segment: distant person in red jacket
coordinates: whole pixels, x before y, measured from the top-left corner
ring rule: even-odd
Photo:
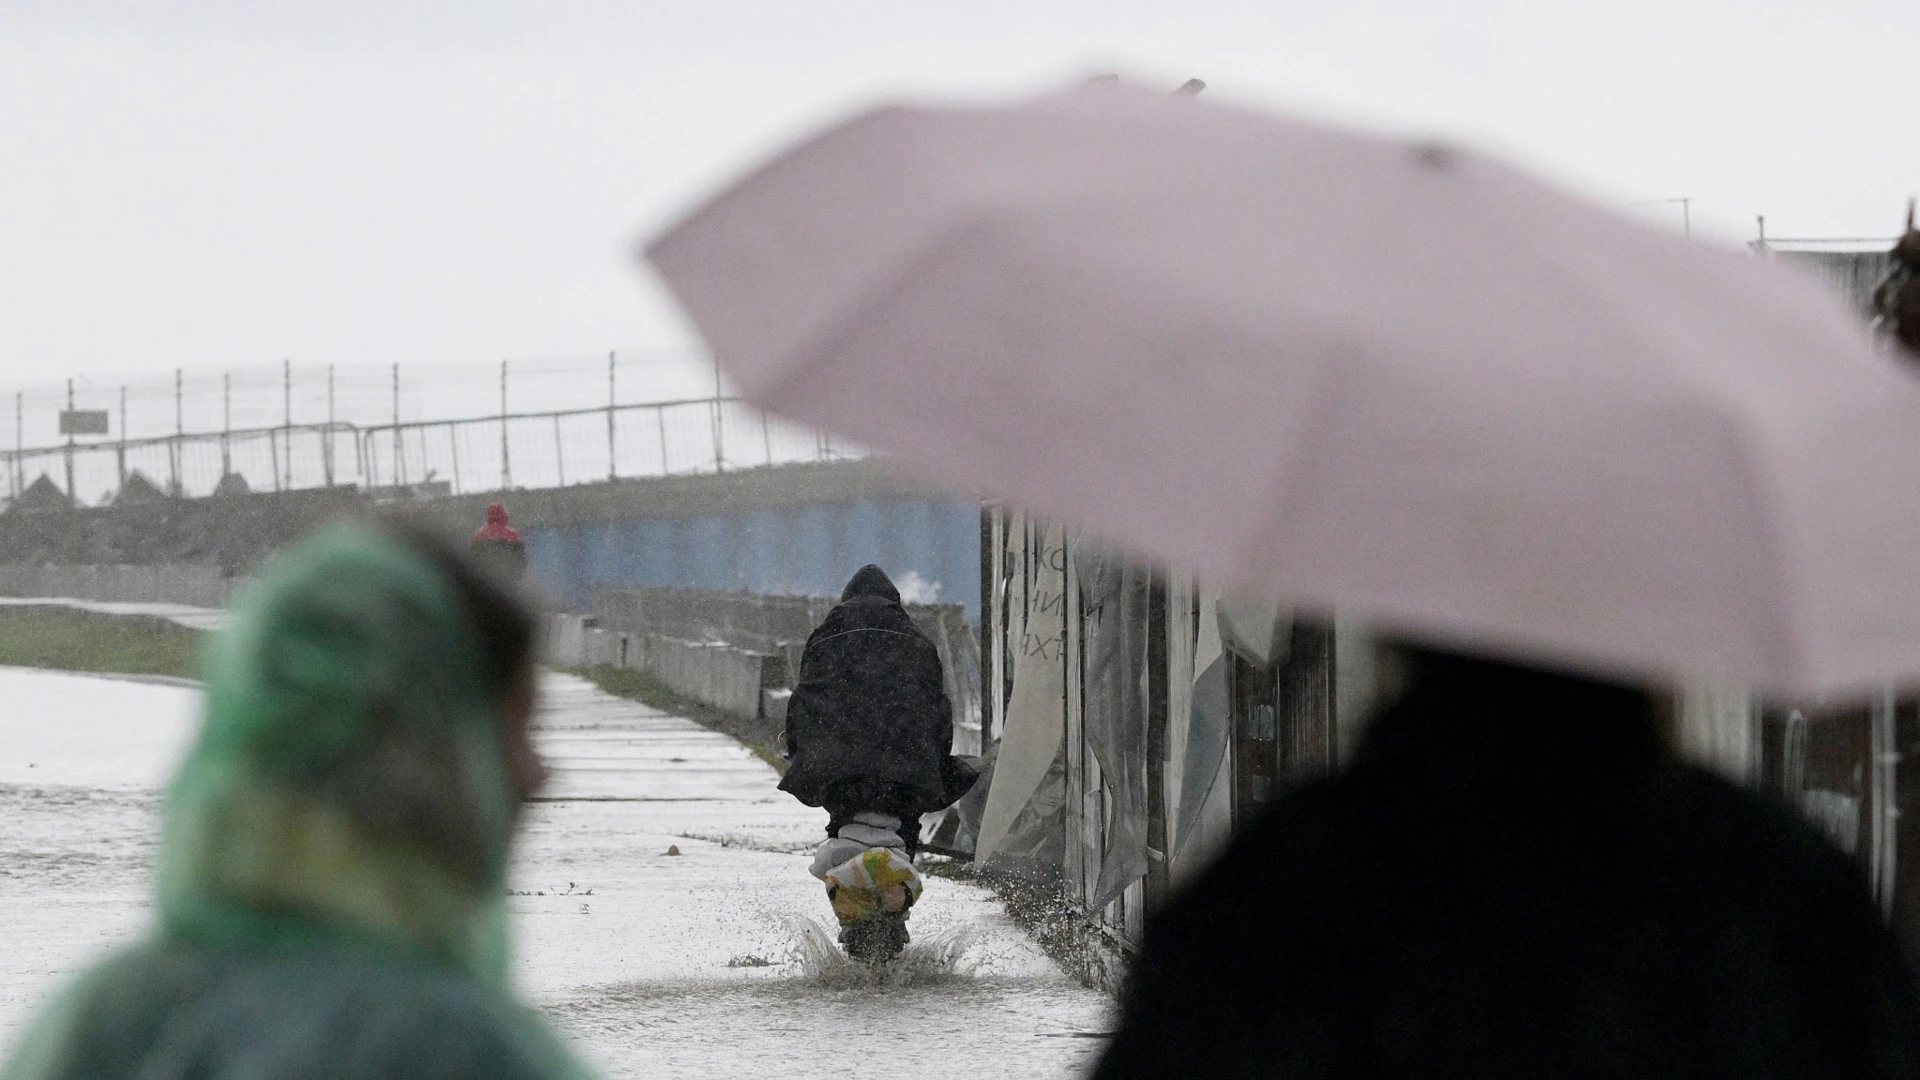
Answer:
[[[475,533],[470,544],[470,556],[483,568],[507,580],[518,581],[524,573],[528,561],[523,538],[510,524],[507,510],[504,505],[496,503],[487,507],[487,524]]]

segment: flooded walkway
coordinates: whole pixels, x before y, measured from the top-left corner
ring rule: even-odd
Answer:
[[[897,963],[876,971],[852,964],[833,947],[826,899],[805,868],[826,816],[774,790],[774,771],[734,741],[687,721],[603,694],[582,679],[549,676],[539,738],[556,775],[530,814],[513,880],[517,982],[609,1077],[778,1077],[834,1073],[852,1061],[901,1060],[904,1070],[943,1078],[1073,1077],[1089,1063],[1108,1020],[1108,1000],[1061,975],[978,888],[933,878],[910,924],[915,941]],[[0,1038],[10,1043],[31,1007],[62,976],[145,927],[159,786],[190,729],[194,694],[179,688],[0,669],[0,692],[20,706],[0,721],[0,809],[10,824],[0,850],[0,912],[18,932],[0,964]]]

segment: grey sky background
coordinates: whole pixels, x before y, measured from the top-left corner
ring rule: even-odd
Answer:
[[[636,244],[710,187],[813,126],[890,94],[1023,94],[1103,69],[1174,84],[1193,74],[1209,81],[1209,94],[1388,130],[1470,139],[1616,204],[1691,195],[1696,234],[1749,239],[1758,213],[1777,236],[1890,236],[1920,180],[1920,4],[1890,0],[1617,0],[1609,3],[1359,0],[1339,4],[971,0],[967,3],[582,0],[170,0],[0,0],[0,383],[264,363],[460,362],[692,346],[693,337],[634,261]],[[1679,227],[1677,207],[1634,210]]]

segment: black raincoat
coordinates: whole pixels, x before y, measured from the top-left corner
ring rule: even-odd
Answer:
[[[977,777],[975,769],[950,755],[954,725],[938,651],[904,609],[898,590],[879,567],[868,565],[852,577],[839,602],[809,638],[802,657],[800,678],[787,707],[786,734],[791,767],[779,786],[806,804],[838,810],[836,795],[853,787],[893,791],[885,806],[862,807],[909,817],[946,807],[966,793]]]
[[[1410,692],[1375,722],[1346,774],[1293,792],[1249,826],[1149,929],[1119,1030],[1094,1078],[1227,1077],[1886,1078],[1920,1076],[1920,1002],[1913,979],[1853,864],[1791,811],[1670,759],[1645,694],[1560,675],[1432,654],[1418,661]]]

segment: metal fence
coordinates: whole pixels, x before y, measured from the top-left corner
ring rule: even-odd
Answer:
[[[1840,296],[1862,314],[1871,317],[1873,293],[1893,267],[1890,240],[1882,249],[1869,251],[1839,251],[1814,247],[1784,247],[1789,241],[1770,242],[1762,253],[1767,257],[1800,268],[1821,278]]]
[[[135,382],[119,387],[46,387],[14,391],[13,446],[0,451],[8,500],[93,505],[156,495],[206,496],[222,491],[282,491],[350,484],[397,493],[440,494],[557,487],[613,479],[683,474],[858,457],[861,451],[723,396],[631,400],[703,381],[713,389],[712,368],[680,360],[681,371],[660,371],[658,357],[588,359],[458,367],[257,370]],[[107,413],[109,435],[57,437],[60,413],[79,409]],[[491,393],[498,409],[482,411]],[[235,426],[236,413],[254,423]]]

